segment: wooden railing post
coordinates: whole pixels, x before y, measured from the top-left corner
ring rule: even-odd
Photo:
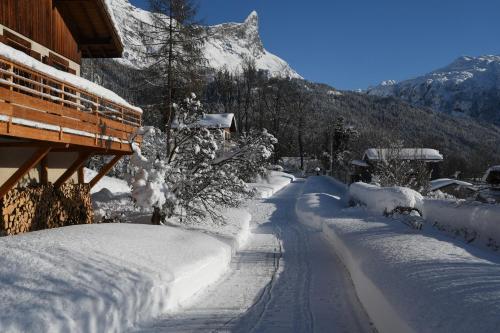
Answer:
[[[13,64],[9,63],[9,69],[8,71],[12,74],[14,72],[14,68]],[[9,75],[11,76],[6,80],[8,81],[12,83],[13,83],[13,75]],[[13,90],[13,86],[12,85],[9,87],[11,91]]]

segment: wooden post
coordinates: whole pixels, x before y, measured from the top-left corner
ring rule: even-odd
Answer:
[[[79,184],[83,184],[85,183],[84,176],[84,168],[82,165],[78,170],[78,182]]]
[[[95,177],[89,182],[90,188],[91,188],[97,184],[97,182],[103,178],[114,166],[122,157],[124,155],[116,155],[109,163],[105,165]]]
[[[41,160],[40,165],[40,183],[43,185],[47,185],[48,183],[48,169],[47,160],[47,156],[46,156]]]
[[[12,73],[14,72],[14,69],[12,64],[9,64],[9,68],[8,71]],[[11,76],[6,80],[12,83],[14,82],[14,78],[13,75],[9,75]],[[12,92],[13,90],[13,86],[11,85],[10,84],[9,88]]]
[[[0,198],[2,198],[9,190],[13,188],[16,184],[27,172],[38,164],[50,151],[52,147],[42,147],[37,150],[31,157],[28,161],[27,161],[7,180],[0,188]]]
[[[75,161],[54,183],[54,188],[58,188],[62,185],[81,167],[82,167],[85,162],[90,155],[91,157],[91,153],[87,152],[81,152],[78,157]]]

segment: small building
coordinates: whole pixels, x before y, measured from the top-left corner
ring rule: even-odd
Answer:
[[[233,113],[221,113],[219,114],[205,114],[197,123],[190,125],[197,128],[205,128],[211,130],[223,130],[223,135],[222,139],[225,144],[231,139],[232,134],[237,132],[237,127],[235,117]],[[172,129],[176,129],[179,128],[179,123],[176,118],[172,123]]]
[[[104,0],[69,1],[65,0],[0,0],[0,234],[10,234],[64,225],[92,222],[92,210],[90,206],[90,190],[114,165],[123,156],[132,153],[131,142],[140,143],[141,138],[135,134],[141,125],[142,110],[130,104],[114,93],[79,76],[82,58],[101,58],[120,57],[123,50],[122,43],[108,8]],[[84,183],[83,166],[92,155],[108,155],[110,162],[88,183]]]
[[[447,194],[451,195],[456,198],[463,199],[470,198],[474,196],[477,192],[477,188],[471,183],[455,179],[445,178],[438,178],[440,179],[435,179],[430,182],[430,192],[440,191]]]
[[[365,151],[361,160],[352,160],[351,165],[353,170],[351,174],[351,182],[362,181],[367,182],[371,182],[372,175],[378,163],[389,160],[394,159],[410,161],[424,161],[431,172],[431,179],[439,178],[440,170],[439,165],[443,160],[443,156],[437,149],[423,148],[370,148]]]

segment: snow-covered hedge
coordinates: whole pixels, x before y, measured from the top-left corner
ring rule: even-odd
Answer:
[[[296,179],[293,175],[284,172],[276,171],[270,171],[267,178],[260,177],[253,182],[248,184],[251,188],[255,189],[257,198],[268,198],[277,192],[290,183]]]
[[[419,193],[411,189],[403,187],[381,187],[361,182],[350,184],[349,193],[351,199],[366,206],[371,211],[374,213],[381,214],[390,213],[399,207],[406,208],[413,208],[422,211],[423,201],[423,196]]]
[[[349,272],[360,300],[379,332],[433,332],[437,333],[494,332],[498,331],[500,304],[499,294],[500,290],[500,258],[495,255],[454,240],[431,228],[417,233],[409,232],[408,227],[401,223],[393,223],[393,219],[369,214],[366,210],[359,207],[345,208],[335,203],[336,198],[342,198],[346,193],[342,187],[331,185],[329,190],[325,181],[319,193],[308,193],[298,198],[296,209],[301,222],[309,225],[311,220],[315,220],[315,226],[331,244]]]
[[[483,245],[496,246],[500,245],[500,205],[494,205],[462,200],[458,201],[453,200],[440,200],[426,199],[423,208],[423,216],[429,222],[437,225],[437,227],[453,233],[462,235],[468,241],[478,241]]]

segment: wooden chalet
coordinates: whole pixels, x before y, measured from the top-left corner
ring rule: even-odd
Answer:
[[[122,56],[123,47],[117,30],[104,0],[0,0],[0,233],[8,234],[44,228],[40,215],[50,216],[52,226],[80,223],[82,219],[75,218],[68,207],[64,213],[64,204],[81,208],[82,202],[88,206],[89,191],[115,164],[123,155],[132,154],[131,141],[140,142],[140,137],[135,134],[141,125],[142,111],[106,89],[79,77],[82,58],[109,58]],[[84,180],[83,166],[92,155],[110,155],[110,161],[87,185]],[[50,188],[51,194],[62,208],[55,212],[41,212],[33,194],[25,194],[31,190],[40,194],[40,188]],[[90,223],[91,208],[87,207],[85,223]],[[29,210],[17,201],[29,202]],[[68,204],[68,197],[77,198]],[[68,190],[72,183],[76,190]]]
[[[440,164],[443,160],[443,156],[438,150],[429,148],[370,148],[365,151],[361,160],[355,160],[351,161],[351,182],[363,181],[368,183],[372,181],[372,177],[377,164],[392,159],[396,160],[409,161],[410,163],[419,162],[424,162],[428,170],[430,171],[432,180],[440,178]]]

